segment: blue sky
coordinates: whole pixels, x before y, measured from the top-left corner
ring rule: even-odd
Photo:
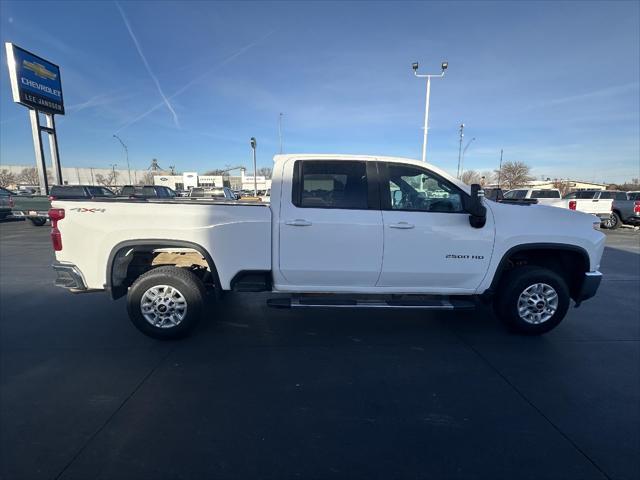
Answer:
[[[184,171],[250,164],[249,137],[257,136],[259,165],[268,167],[278,148],[278,115],[282,111],[285,152],[358,153],[420,157],[425,84],[412,76],[410,63],[419,60],[422,68],[437,72],[442,59],[450,61],[446,77],[432,82],[428,161],[455,173],[458,154],[458,124],[466,123],[466,138],[477,137],[466,154],[465,168],[496,169],[501,147],[506,159],[528,162],[536,176],[618,182],[640,176],[640,2],[456,2],[438,3],[332,2],[234,3],[192,2],[0,2],[1,41],[11,41],[60,65],[67,114],[57,120],[61,156],[64,166],[107,166],[112,163],[125,164],[121,147],[112,136],[116,131],[128,145],[132,166],[145,169],[153,158]],[[0,153],[2,164],[35,162],[26,109],[12,102],[3,47],[0,80]]]

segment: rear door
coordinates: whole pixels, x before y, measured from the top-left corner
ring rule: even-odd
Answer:
[[[318,287],[374,287],[380,273],[383,247],[382,215],[380,211],[375,162],[343,160],[298,160],[285,164],[286,177],[293,178],[289,188],[283,188],[281,195],[279,222],[279,271],[288,284],[309,288]]]
[[[617,192],[613,191],[599,191],[599,197],[595,203],[595,211],[592,213],[603,215],[608,215],[611,213],[612,205],[613,201],[616,197]]]

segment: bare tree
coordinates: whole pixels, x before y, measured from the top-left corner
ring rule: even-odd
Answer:
[[[494,171],[496,176],[497,176],[501,185],[506,189],[511,189],[525,185],[534,179],[530,174],[530,167],[523,162],[515,161],[517,162],[509,161],[502,165],[502,169]]]
[[[18,176],[18,181],[27,185],[39,185],[39,178],[37,170],[34,166],[29,168],[24,168]]]
[[[559,190],[561,194],[561,196],[563,196],[570,192],[571,188],[569,184],[569,182],[561,180],[562,179],[555,179],[553,183],[553,187]]]
[[[113,186],[117,184],[117,180],[118,174],[116,171],[111,171],[108,175],[96,174],[95,179],[98,184],[108,187]]]
[[[5,187],[5,188],[16,184],[16,178],[13,173],[6,169],[2,169],[0,172],[0,187]]]
[[[139,182],[140,185],[153,185],[154,183],[154,173],[150,172],[146,172],[142,177]]]
[[[461,181],[466,184],[469,185],[476,183],[480,183],[481,181],[481,176],[477,171],[473,170],[467,170],[462,173],[461,177]]]
[[[262,167],[257,170],[257,175],[259,176],[263,176],[268,179],[270,179],[272,176],[272,168],[268,167]]]

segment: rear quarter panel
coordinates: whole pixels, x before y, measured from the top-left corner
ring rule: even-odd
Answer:
[[[108,201],[54,201],[52,207],[65,209],[65,218],[57,223],[61,233],[63,249],[55,254],[59,262],[74,264],[80,269],[89,288],[103,288],[107,280],[107,266],[109,255],[120,244],[127,241],[164,240],[184,241],[197,244],[209,252],[217,268],[222,288],[228,290],[232,277],[241,270],[271,270],[271,212],[267,206],[138,202]]]

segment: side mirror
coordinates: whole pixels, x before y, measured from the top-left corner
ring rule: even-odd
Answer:
[[[465,209],[469,214],[469,223],[474,228],[482,228],[486,222],[486,207],[482,204],[482,199],[484,196],[484,192],[479,184],[471,184],[471,195]]]

